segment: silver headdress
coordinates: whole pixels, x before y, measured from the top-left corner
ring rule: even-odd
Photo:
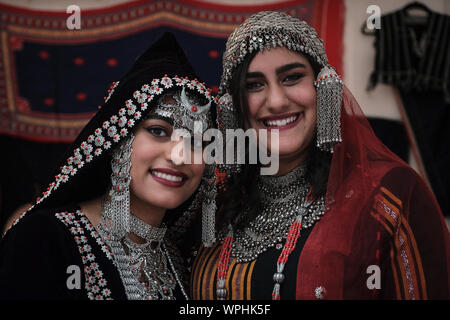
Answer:
[[[315,30],[306,23],[284,13],[269,11],[262,11],[251,16],[243,23],[234,30],[227,40],[225,52],[223,56],[223,73],[218,94],[225,95],[229,94],[232,74],[233,70],[244,61],[246,56],[254,51],[268,50],[277,47],[285,47],[289,49],[312,57],[322,68],[316,80],[315,85],[317,89],[317,104],[318,124],[317,145],[320,149],[332,152],[335,143],[341,142],[340,125],[340,111],[343,87],[343,83],[332,67],[329,65],[323,42],[318,36]]]
[[[111,198],[108,204],[109,217],[112,223],[111,230],[114,234],[120,238],[124,236],[128,232],[132,232],[138,234],[139,228],[133,227],[139,224],[133,223],[135,217],[130,214],[130,192],[129,187],[131,180],[130,173],[131,165],[132,143],[134,139],[134,135],[130,134],[128,138],[122,142],[114,151],[112,156],[111,165],[112,170],[111,181],[112,186],[109,194]],[[208,103],[204,105],[200,105],[200,99],[191,93],[188,97],[184,86],[182,89],[164,94],[159,98],[155,107],[154,114],[171,120],[175,129],[183,128],[194,134],[201,134],[212,126],[210,112],[211,100],[208,99]],[[202,181],[198,196],[202,198],[202,235],[203,242],[207,245],[212,245],[215,241],[215,218],[216,206],[214,194],[215,180],[213,166],[207,166]],[[201,122],[201,132],[196,132],[198,125],[193,125],[197,122]],[[194,203],[199,201],[194,200]]]
[[[206,131],[211,126],[209,109],[210,111],[211,101],[210,99],[206,105],[200,105],[200,102],[194,97],[188,97],[186,93],[185,87],[183,87],[181,92],[178,91],[174,94],[169,94],[162,97],[159,101],[155,113],[161,116],[169,118],[174,121],[173,126],[176,129],[181,128],[185,128],[194,133],[194,123],[197,121],[201,122],[202,126],[202,131]]]
[[[166,234],[167,227],[154,227],[132,215],[130,208],[131,157],[134,134],[130,133],[113,151],[111,162],[111,188],[109,194],[110,198],[104,202],[102,209],[102,223],[99,229],[103,236],[108,239],[119,268],[119,272],[125,287],[128,299],[173,299],[174,284],[178,283],[185,297],[187,297],[182,284],[163,240]],[[211,102],[203,106],[196,106],[196,100],[188,98],[184,89],[164,94],[158,99],[155,109],[155,114],[173,121],[174,128],[185,128],[192,132],[194,128],[194,121],[201,121],[205,131],[210,125],[209,114]],[[214,199],[205,194],[209,189],[204,175],[201,187],[197,195],[202,201],[203,220],[207,220],[201,229],[209,235],[203,240],[209,243],[215,239],[214,227],[215,219],[215,203]],[[126,235],[131,232],[147,241],[142,245],[138,245],[132,242]],[[143,278],[148,282],[147,286],[135,280]],[[190,207],[182,216],[191,214]],[[194,199],[192,204],[197,204],[198,199]],[[126,251],[130,257],[128,262]],[[168,270],[172,269],[173,275]]]

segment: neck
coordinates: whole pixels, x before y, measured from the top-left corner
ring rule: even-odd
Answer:
[[[130,194],[130,210],[132,215],[138,218],[147,224],[153,227],[157,228],[161,226],[164,215],[165,215],[166,209],[150,205],[148,203],[144,202],[136,197],[132,194]],[[137,235],[133,233],[128,233],[129,237],[133,242],[140,243],[144,243],[146,240]]]
[[[284,198],[291,196],[292,191],[296,190],[299,188],[304,189],[307,185],[305,178],[306,172],[306,168],[304,165],[300,165],[287,173],[288,174],[277,176],[260,176],[258,180],[257,186],[263,199],[265,196],[270,194],[270,198],[274,197],[278,199],[279,197]],[[282,196],[283,190],[291,190],[286,194]]]
[[[292,157],[284,159],[280,157],[279,162],[279,169],[276,175],[276,176],[280,176],[288,174],[291,171],[305,163],[307,155],[308,154],[304,153],[299,156],[295,157]]]
[[[163,208],[159,208],[147,205],[137,201],[133,201],[133,197],[129,200],[131,200],[130,210],[133,215],[141,220],[146,223],[154,227],[159,227],[161,224],[166,211],[167,210]]]

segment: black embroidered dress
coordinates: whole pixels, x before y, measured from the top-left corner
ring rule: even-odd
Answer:
[[[127,298],[119,272],[114,264],[111,248],[107,244],[77,205],[72,205],[54,210],[42,210],[26,216],[4,236],[0,245],[0,299],[4,300],[13,299],[55,299],[126,300]],[[165,242],[179,276],[186,273],[182,270],[182,262],[174,247]],[[176,299],[184,299],[177,284],[174,295]]]

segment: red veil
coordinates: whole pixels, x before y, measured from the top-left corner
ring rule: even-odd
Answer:
[[[368,299],[372,298],[397,299],[448,299],[450,288],[449,276],[450,272],[450,237],[441,211],[435,198],[421,177],[402,160],[387,148],[375,135],[357,102],[348,89],[344,87],[341,116],[342,143],[335,145],[328,183],[325,208],[325,214],[312,231],[301,254],[298,266],[297,291],[297,299],[327,298],[332,299]]]

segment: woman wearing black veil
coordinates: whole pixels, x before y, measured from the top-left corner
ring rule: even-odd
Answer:
[[[186,299],[184,261],[175,243],[182,238],[197,209],[201,209],[203,196],[208,184],[204,163],[194,164],[184,161],[172,153],[179,141],[171,138],[176,128],[192,134],[194,130],[194,122],[202,125],[194,134],[202,134],[211,124],[211,91],[198,81],[194,71],[173,35],[168,32],[140,56],[120,81],[113,83],[103,106],[81,132],[64,157],[54,181],[32,207],[20,217],[6,233],[0,244],[0,299],[89,299],[93,300],[114,299],[150,300],[161,299]],[[199,152],[202,148],[192,147],[189,152]]]

